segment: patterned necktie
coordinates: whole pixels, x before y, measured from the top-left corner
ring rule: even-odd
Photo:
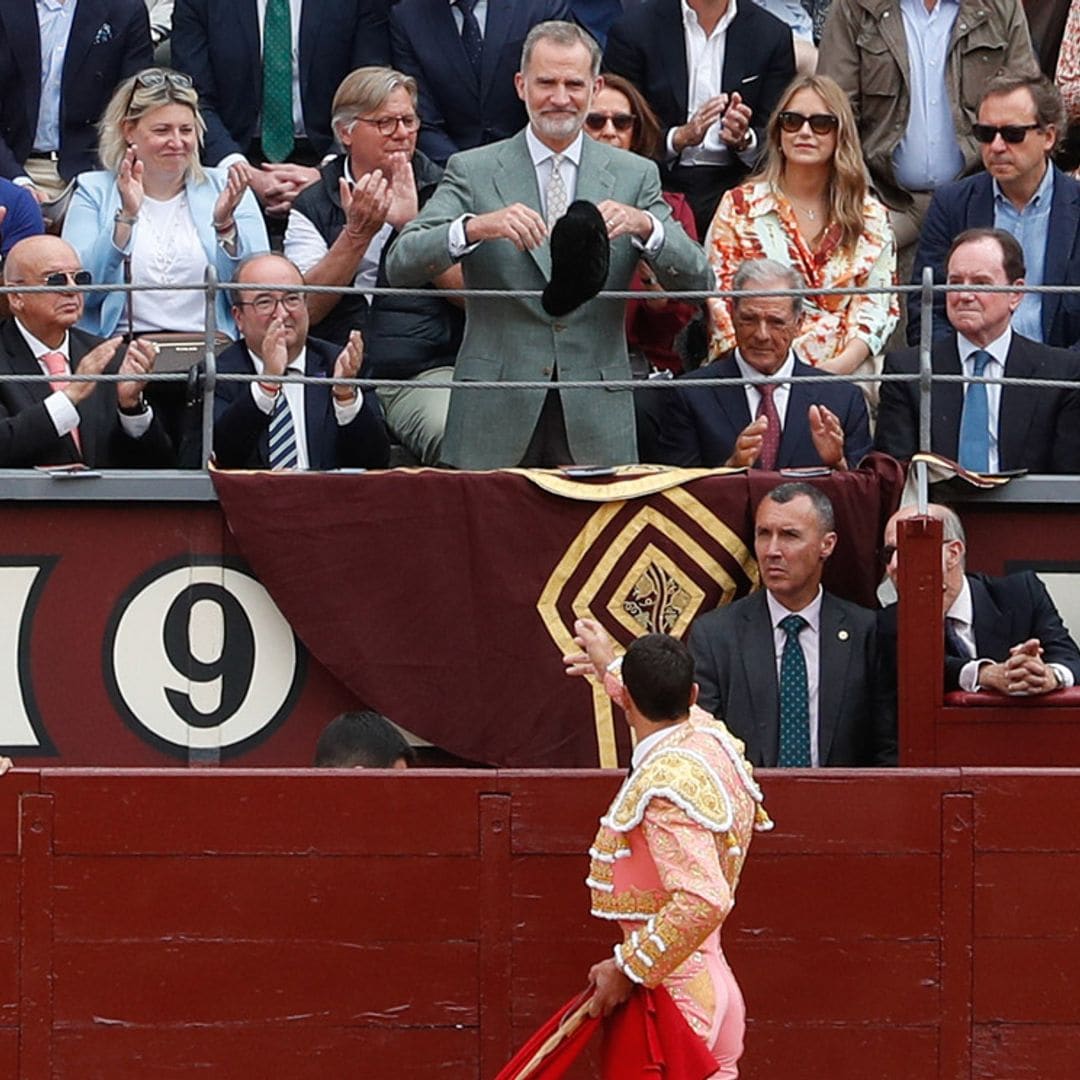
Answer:
[[[278,393],[270,420],[269,431],[269,461],[271,470],[277,470],[295,468],[298,463],[298,453],[295,427],[291,409],[287,401],[284,386]]]
[[[564,159],[562,155],[556,153],[552,158],[551,170],[546,189],[546,205],[547,211],[546,220],[549,231],[553,228],[555,222],[565,214],[568,206],[568,195],[564,179],[561,173],[561,164]]]
[[[777,388],[776,384],[766,384],[756,387],[761,394],[755,419],[765,416],[768,422],[768,428],[764,435],[761,451],[757,463],[757,467],[766,471],[776,470],[781,435],[780,422],[774,396]]]
[[[967,385],[964,397],[959,439],[959,464],[966,469],[977,472],[987,472],[989,468],[989,452],[990,448],[988,395],[986,384],[972,383]],[[983,376],[991,357],[986,350],[978,350],[972,354],[975,377]]]
[[[463,18],[461,33],[461,38],[465,53],[474,72],[479,76],[481,68],[481,60],[483,39],[478,21],[473,11],[476,0],[455,0]]]
[[[283,162],[292,151],[294,144],[294,130],[292,110],[292,39],[290,5],[289,0],[267,0],[264,22],[263,53],[262,147],[265,157],[272,162]]]
[[[66,375],[70,373],[69,363],[63,353],[54,351],[42,354],[40,360],[49,375],[54,377],[50,381],[50,387],[55,392],[63,391],[69,384],[69,380],[55,377],[61,375]],[[82,454],[80,435],[76,427],[70,433],[78,451]]]
[[[951,616],[946,618],[945,630],[946,648],[946,655],[967,660],[972,658],[969,650],[959,632],[964,625],[962,620]]]
[[[798,639],[800,631],[809,624],[802,616],[792,614],[785,617],[778,625],[787,635],[782,654],[780,671],[779,744],[778,766],[783,767],[807,767],[811,766],[808,687],[805,657]]]

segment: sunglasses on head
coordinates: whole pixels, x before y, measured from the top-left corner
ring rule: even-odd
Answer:
[[[977,123],[972,125],[972,132],[977,141],[984,144],[991,144],[999,133],[1005,143],[1018,144],[1024,141],[1028,131],[1039,129],[1041,125],[1034,123],[1023,125],[1009,125],[997,126]]]
[[[86,270],[72,271],[61,271],[50,273],[43,278],[43,285],[51,287],[60,287],[72,284],[78,286],[89,286],[93,280],[91,271]]]
[[[130,114],[136,93],[139,88],[153,90],[167,86],[176,90],[190,90],[193,86],[193,82],[190,76],[180,72],[162,69],[149,69],[137,73],[134,77],[127,105],[125,109],[125,116]]]
[[[801,130],[804,125],[809,123],[812,132],[818,135],[824,135],[838,128],[839,120],[834,114],[819,114],[807,115],[792,111],[782,111],[778,118],[781,129],[788,133],[795,133]]]
[[[631,129],[635,123],[635,116],[626,113],[606,114],[593,112],[586,115],[585,124],[590,131],[599,132],[605,128],[609,120],[617,132],[625,132]]]

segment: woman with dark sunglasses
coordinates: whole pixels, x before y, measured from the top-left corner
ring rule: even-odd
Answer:
[[[646,157],[655,158],[660,150],[661,136],[659,121],[637,88],[621,76],[610,74],[604,76],[604,87],[594,95],[591,108],[585,119],[585,132],[590,138]],[[682,363],[674,348],[675,337],[697,312],[697,305],[664,299],[659,295],[654,299],[628,302],[626,314],[628,347],[633,361],[639,357],[649,369],[681,372]],[[674,218],[694,241],[699,240],[692,212],[685,196],[680,193],[663,191],[663,197],[670,207]],[[663,290],[647,265],[642,261],[630,284],[630,289],[662,294]]]
[[[769,258],[794,267],[811,288],[890,286],[896,274],[895,242],[885,208],[870,191],[854,117],[847,97],[830,77],[802,76],[792,82],[768,124],[763,165],[758,175],[724,195],[713,220],[706,244],[721,289],[730,289],[735,270],[744,259]],[[879,357],[899,317],[895,293],[872,295],[807,295],[801,327],[793,347],[802,361],[847,375]],[[735,337],[728,300],[709,301],[713,324],[711,356],[720,356],[735,347]]]
[[[164,68],[149,68],[122,82],[115,91],[100,123],[99,153],[105,170],[81,174],[63,229],[63,236],[75,249],[96,283],[123,284],[127,263],[133,285],[202,285],[207,265],[214,265],[220,281],[232,280],[240,259],[269,249],[265,226],[242,165],[229,169],[202,169],[199,158],[205,127],[190,76]],[[205,299],[201,287],[183,291],[135,291],[129,304],[124,292],[88,293],[81,328],[105,338],[130,327],[136,334],[160,331],[201,333],[205,325]],[[216,327],[232,336],[235,328],[225,292],[218,293],[216,309]]]

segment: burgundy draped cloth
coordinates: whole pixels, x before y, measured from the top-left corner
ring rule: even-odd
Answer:
[[[624,723],[611,724],[607,755],[592,689],[585,680],[566,678],[560,656],[571,646],[573,621],[585,613],[598,619],[623,646],[646,630],[684,634],[695,615],[745,594],[757,583],[751,545],[755,504],[783,475],[654,469],[582,480],[551,473],[402,470],[367,474],[213,473],[223,514],[242,554],[308,650],[366,706],[378,709],[412,732],[463,758],[505,767],[590,767],[628,763],[629,745]],[[902,471],[890,458],[876,458],[867,469],[813,478],[835,501],[839,544],[826,569],[826,588],[872,607],[880,570],[877,554],[884,521],[899,499]]]

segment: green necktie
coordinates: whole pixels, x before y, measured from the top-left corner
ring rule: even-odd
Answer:
[[[800,631],[809,625],[803,617],[791,613],[778,624],[787,636],[782,653],[780,670],[779,743],[778,766],[783,767],[807,767],[811,766],[807,671],[804,653],[798,639]]]
[[[291,18],[289,0],[267,0],[264,24],[263,54],[262,147],[265,158],[272,162],[284,161],[292,151],[294,144],[294,133],[292,109],[292,63]]]

